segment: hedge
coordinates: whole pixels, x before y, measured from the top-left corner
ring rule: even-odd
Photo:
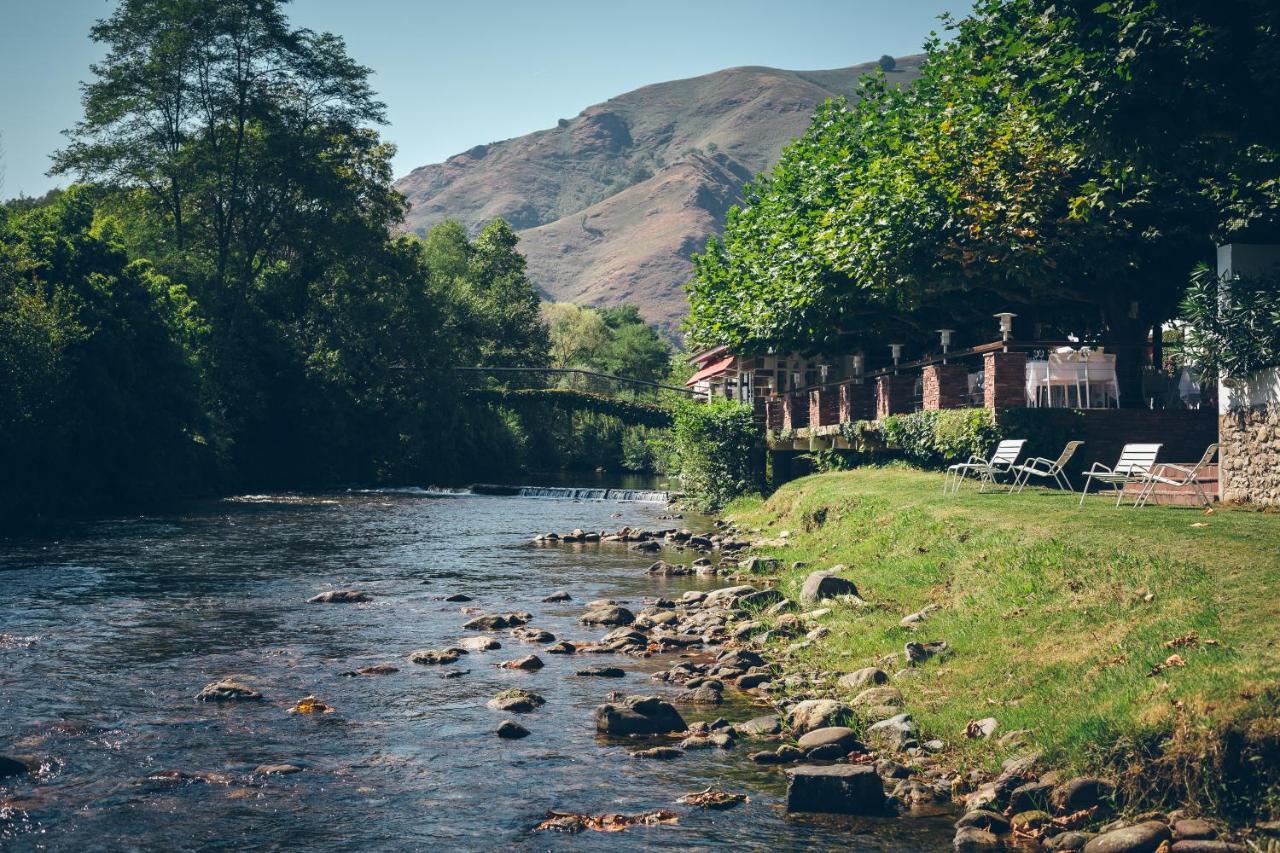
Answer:
[[[689,501],[702,511],[714,511],[740,495],[761,491],[763,474],[758,464],[761,436],[750,407],[725,399],[714,399],[705,403],[678,401],[674,409],[673,440],[681,485]]]

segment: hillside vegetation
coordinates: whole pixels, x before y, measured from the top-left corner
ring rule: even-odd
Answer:
[[[1132,806],[1198,802],[1224,814],[1251,817],[1276,807],[1280,727],[1276,714],[1280,682],[1280,627],[1274,615],[1280,584],[1280,517],[1229,508],[1207,515],[1180,507],[1116,508],[1103,498],[1089,499],[1083,508],[1062,493],[978,494],[971,485],[956,498],[941,495],[941,475],[890,467],[814,476],[787,484],[765,502],[744,499],[731,507],[730,520],[771,540],[783,567],[802,561],[776,578],[781,590],[795,599],[808,572],[842,564],[868,606],[838,605],[824,621],[831,634],[789,657],[792,670],[819,674],[835,696],[838,675],[878,663],[890,673],[904,668],[884,660],[910,641],[946,641],[950,653],[892,677],[925,734],[943,739],[956,764],[996,766],[1005,758],[1034,749],[1063,770],[1104,772],[1119,778]],[[990,740],[964,736],[969,722],[994,716],[999,726]],[[937,606],[914,631],[900,626],[903,616]]]

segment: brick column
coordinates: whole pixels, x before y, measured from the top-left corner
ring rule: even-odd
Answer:
[[[807,395],[788,394],[783,399],[783,429],[792,430],[803,428],[808,426],[809,409]]]
[[[840,414],[840,395],[838,386],[826,387],[809,392],[809,422],[811,426],[827,426],[839,424]]]
[[[933,364],[923,367],[922,408],[929,410],[965,408],[968,404],[968,369],[960,364]]]
[[[864,382],[860,384],[850,382],[840,385],[840,401],[839,419],[841,423],[863,420],[872,420],[875,415],[875,389],[873,385]]]
[[[771,431],[777,431],[782,429],[783,419],[783,404],[781,399],[774,398],[770,398],[765,401],[766,423],[766,428]]]
[[[915,381],[913,376],[900,375],[881,375],[876,378],[875,394],[876,406],[875,414],[877,421],[893,414],[908,413],[912,411]]]
[[[984,383],[985,407],[992,410],[1026,406],[1026,354],[1022,352],[989,352],[984,355]]]

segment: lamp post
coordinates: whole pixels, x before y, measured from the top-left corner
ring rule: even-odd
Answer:
[[[895,343],[890,345],[895,374],[897,373],[897,369],[900,361],[903,345],[901,344]]]
[[[1003,341],[1007,344],[1011,337],[1013,325],[1012,321],[1016,314],[1009,312],[1001,312],[994,315],[1000,322],[1000,329]]]
[[[864,362],[864,358],[863,354],[859,353],[852,356],[853,366],[853,371],[854,377],[860,384],[863,378]]]
[[[954,330],[950,329],[939,329],[938,332],[940,336],[943,358],[943,364],[947,363],[946,357],[951,343]]]

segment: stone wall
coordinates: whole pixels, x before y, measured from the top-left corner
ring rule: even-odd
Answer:
[[[1239,409],[1221,414],[1218,423],[1221,448],[1220,476],[1223,500],[1248,501],[1260,504],[1280,505],[1280,403]]]

